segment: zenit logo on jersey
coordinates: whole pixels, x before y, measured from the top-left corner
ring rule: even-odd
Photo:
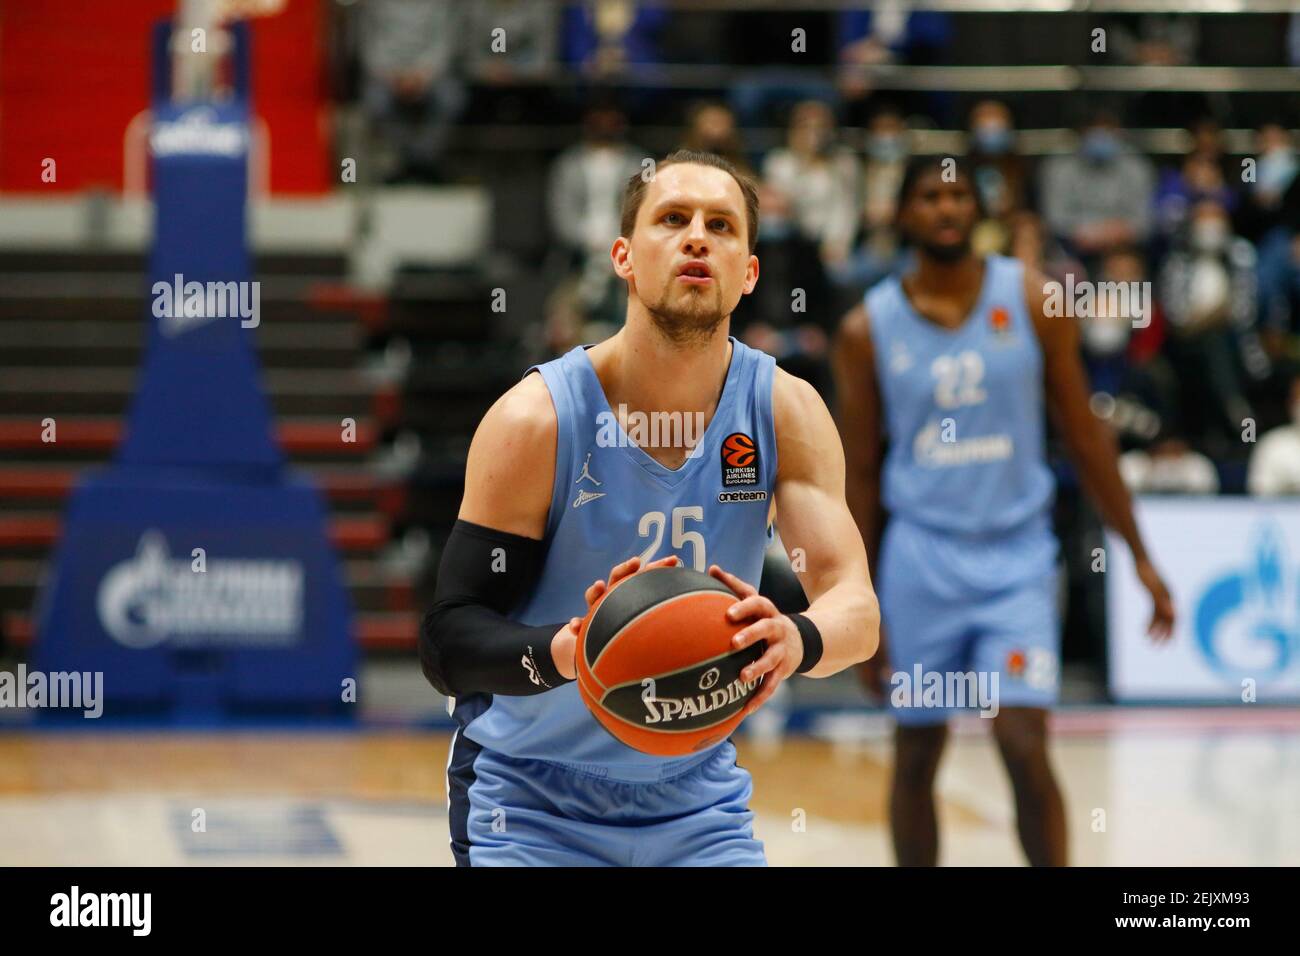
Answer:
[[[757,448],[752,438],[744,433],[736,432],[728,436],[723,443],[721,453],[722,483],[725,487],[759,483],[759,460]]]

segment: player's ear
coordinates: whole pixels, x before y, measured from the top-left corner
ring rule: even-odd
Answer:
[[[744,283],[742,287],[743,294],[748,294],[752,292],[756,285],[759,275],[759,260],[756,255],[751,254],[748,261],[745,279]]]
[[[610,252],[612,264],[615,272],[620,278],[627,280],[632,278],[632,254],[630,244],[627,238],[619,236],[614,242]]]

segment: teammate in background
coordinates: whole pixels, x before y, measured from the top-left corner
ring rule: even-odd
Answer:
[[[1045,404],[1104,520],[1125,539],[1154,607],[1149,632],[1156,641],[1170,637],[1174,606],[1143,545],[1117,465],[1114,439],[1090,411],[1074,320],[1045,317],[1046,279],[1011,258],[973,255],[969,240],[980,210],[967,167],[926,156],[911,161],[900,186],[898,226],[915,251],[915,269],[877,284],[843,320],[834,354],[840,422],[846,452],[848,501],[878,572],[886,646],[861,672],[871,691],[879,692],[886,666],[899,676],[969,674],[997,675],[998,709],[992,728],[1014,790],[1018,833],[1028,860],[1035,865],[1064,865],[1068,859],[1064,806],[1047,755],[1047,710],[1058,697],[1060,632],[1056,603],[1057,544],[1049,515],[1055,486],[1045,458]],[[900,865],[935,865],[939,838],[932,789],[955,702],[928,708],[897,692],[888,694],[897,725],[890,812],[895,854]],[[892,517],[880,541],[882,504]]]
[[[733,620],[749,620],[737,647],[766,640],[766,652],[740,674],[744,681],[765,677],[742,712],[753,713],[794,672],[822,678],[868,658],[877,647],[878,615],[864,548],[844,499],[844,455],[831,415],[814,389],[728,335],[730,314],[757,281],[757,194],[753,182],[716,156],[680,150],[661,161],[649,182],[635,174],[625,186],[620,237],[611,246],[612,267],[629,288],[626,323],[611,339],[533,368],[488,411],[471,443],[460,515],[444,550],[433,607],[420,628],[422,670],[436,688],[453,698],[456,723],[448,767],[451,843],[459,865],[547,864],[734,865],[763,864],[762,844],[753,838],[749,772],[738,767],[730,739],[688,758],[664,759],[633,750],[609,735],[586,709],[574,684],[576,624],[608,586],[639,569],[681,562],[717,577],[737,594]],[[775,514],[788,547],[802,549],[799,578],[811,603],[805,615],[783,615],[755,589]],[[693,448],[676,441],[647,446],[627,442],[631,418],[664,413],[707,423]],[[738,435],[751,442],[756,454],[744,467],[729,467],[722,445]]]

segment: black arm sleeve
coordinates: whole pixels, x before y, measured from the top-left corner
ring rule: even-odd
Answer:
[[[567,682],[554,667],[550,646],[554,636],[566,622],[537,626],[524,625],[505,617],[531,593],[541,572],[545,549],[543,542],[458,520],[452,530],[441,557],[433,607],[423,617],[419,637],[419,656],[424,677],[439,691],[448,696],[488,693],[518,696],[537,694]]]

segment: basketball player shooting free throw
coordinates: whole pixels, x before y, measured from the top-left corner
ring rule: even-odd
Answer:
[[[793,674],[824,678],[870,657],[877,647],[879,616],[864,547],[845,500],[843,451],[834,422],[815,389],[729,335],[730,314],[758,280],[756,184],[725,161],[710,154],[678,151],[625,185],[620,236],[611,247],[612,266],[629,290],[625,325],[613,337],[530,369],[485,415],[471,443],[460,512],[442,556],[433,606],[421,623],[420,658],[427,680],[452,699],[456,724],[448,766],[451,846],[458,865],[761,865],[766,861],[747,806],[753,786],[729,739],[684,758],[656,757],[628,747],[602,728],[583,703],[574,682],[579,621],[610,586],[641,570],[680,564],[712,575],[736,593],[727,615],[746,625],[736,638],[737,649],[766,641],[764,653],[740,674],[745,682],[763,679],[742,710],[747,717]],[[775,518],[811,606],[802,615],[784,615],[755,589]],[[625,440],[629,418],[663,413],[702,424],[693,442],[637,444]],[[729,439],[753,450],[752,468],[729,469],[721,450]]]

